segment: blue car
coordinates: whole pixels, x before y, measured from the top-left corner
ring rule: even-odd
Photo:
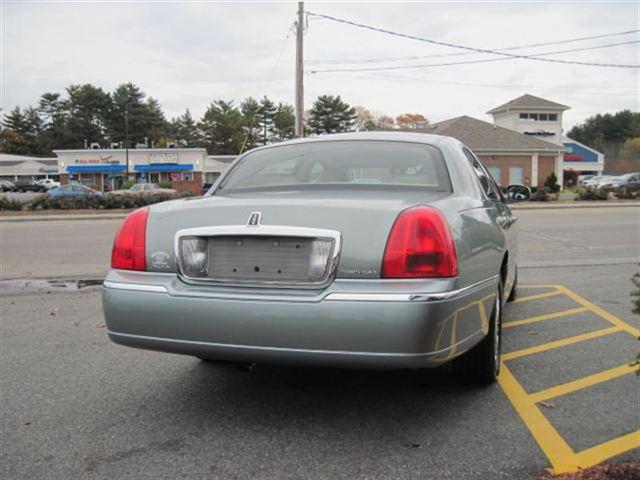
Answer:
[[[84,185],[78,184],[72,184],[68,185],[64,185],[60,187],[49,190],[47,193],[49,196],[58,197],[73,197],[96,196],[103,196],[102,192],[94,190]]]

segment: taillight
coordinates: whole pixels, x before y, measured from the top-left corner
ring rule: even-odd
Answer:
[[[149,208],[145,207],[131,212],[126,218],[116,234],[112,250],[111,267],[116,269],[137,270],[146,270],[146,230]]]
[[[448,225],[442,214],[437,209],[423,206],[408,209],[400,213],[395,221],[388,239],[382,264],[381,278],[417,278],[440,277],[454,277],[458,275],[458,265],[455,247]]]

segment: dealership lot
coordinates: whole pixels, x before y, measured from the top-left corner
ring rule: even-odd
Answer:
[[[18,279],[57,278],[98,278],[106,269],[111,241],[119,220],[2,223],[2,277],[4,282],[1,311],[2,443],[2,478],[301,478],[485,478],[526,479],[549,468],[571,470],[607,459],[639,461],[638,380],[628,365],[638,350],[638,319],[630,314],[630,278],[638,263],[638,210],[634,208],[521,211],[521,297],[506,308],[504,369],[498,386],[484,388],[462,384],[446,368],[419,375],[412,372],[364,372],[258,366],[254,369],[217,368],[188,357],[133,350],[111,344],[106,337],[97,287],[71,291],[66,287]]]

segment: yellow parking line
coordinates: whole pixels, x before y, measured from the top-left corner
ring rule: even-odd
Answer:
[[[619,328],[627,332],[636,337],[640,336],[640,330],[619,319],[613,315],[587,300],[574,292],[563,286],[559,285],[557,289],[570,298],[588,308],[595,313]]]
[[[597,445],[581,452],[576,455],[577,461],[580,467],[586,468],[633,449],[640,447],[640,429],[602,444]]]
[[[520,297],[513,301],[513,303],[519,303],[537,299],[545,298],[559,295],[563,292],[556,290],[554,291],[546,292],[527,296],[523,297]]]
[[[573,344],[592,339],[611,334],[621,330],[619,327],[615,326],[559,340],[554,341],[528,348],[508,353],[502,355],[503,360],[507,361],[545,351]]]
[[[550,461],[555,471],[572,471],[577,469],[577,461],[575,453],[541,412],[509,370],[503,363],[497,380],[510,401],[538,444]]]
[[[510,328],[519,326],[543,321],[584,312],[589,310],[588,308],[583,306],[584,307],[579,307],[549,314],[541,315],[519,320],[502,323],[504,328]]]
[[[635,372],[636,367],[626,364],[601,372],[553,387],[530,394],[530,400],[535,403],[568,394],[581,389],[595,385],[602,382]]]

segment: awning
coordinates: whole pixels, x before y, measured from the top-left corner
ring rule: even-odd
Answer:
[[[189,171],[193,170],[193,164],[151,164],[147,165],[135,165],[134,170],[138,172],[170,172]]]
[[[125,165],[113,164],[102,164],[98,165],[73,165],[67,167],[67,173],[106,173],[123,172],[127,169]]]

